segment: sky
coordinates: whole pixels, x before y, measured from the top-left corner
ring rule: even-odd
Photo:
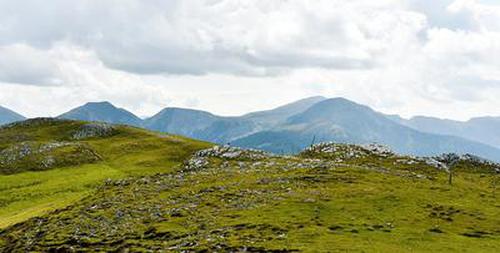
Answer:
[[[500,0],[209,0],[15,0],[0,0],[0,104],[29,117],[42,116],[55,116],[90,101],[109,101],[142,117],[149,116],[168,106],[202,109],[221,115],[239,115],[247,112],[267,109],[310,96],[344,97],[386,113],[399,114],[405,117],[423,115],[462,120],[487,115],[500,116]]]

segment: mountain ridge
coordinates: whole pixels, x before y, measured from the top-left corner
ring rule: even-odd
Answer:
[[[420,131],[437,134],[447,135],[451,135],[487,144],[500,149],[500,117],[490,116],[472,118],[466,121],[461,121],[425,116],[416,116],[409,119],[405,119],[395,116],[388,116],[393,120],[399,123]]]
[[[182,135],[201,140],[224,144],[230,143],[234,145],[253,148],[261,148],[268,151],[292,153],[302,149],[314,141],[333,141],[358,144],[375,142],[388,145],[396,151],[408,154],[421,155],[434,155],[451,152],[464,153],[470,153],[494,160],[500,160],[500,149],[478,141],[444,133],[431,133],[409,126],[405,119],[398,116],[389,116],[375,111],[369,107],[341,97],[327,99],[323,97],[317,96],[296,101],[274,109],[230,117],[220,116],[205,111],[175,107],[167,107],[151,117],[142,120],[124,109],[118,108],[108,102],[88,103],[58,117],[65,118],[92,121],[100,121],[137,126],[156,131]]]
[[[234,144],[246,147],[259,148],[274,152],[289,152],[293,153],[308,146],[313,141],[334,141],[338,142],[360,144],[376,142],[384,144],[401,153],[426,156],[452,152],[461,153],[473,153],[496,161],[500,160],[500,150],[487,145],[457,137],[425,133],[399,124],[389,119],[383,114],[375,111],[367,106],[359,104],[343,98],[333,98],[319,102],[304,112],[290,117],[285,124],[277,128],[237,140]],[[287,140],[294,144],[286,145]]]

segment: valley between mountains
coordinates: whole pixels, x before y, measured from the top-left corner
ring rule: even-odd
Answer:
[[[425,157],[401,154],[381,145],[369,144],[358,145],[329,142],[316,143],[292,155],[215,144],[131,126],[63,119],[39,118],[10,124],[0,127],[0,252],[345,252],[500,252],[500,205],[498,188],[500,165],[473,155],[448,154]],[[293,118],[289,123],[300,124],[308,119],[304,114]]]

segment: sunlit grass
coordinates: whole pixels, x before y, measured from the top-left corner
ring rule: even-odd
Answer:
[[[107,138],[97,138],[83,141],[102,155],[103,161],[97,163],[66,167],[34,172],[25,172],[9,175],[0,175],[0,229],[35,216],[38,216],[69,205],[92,193],[107,179],[113,179],[170,172],[192,153],[196,150],[209,146],[208,144],[179,137],[145,131],[140,129],[128,127],[119,127],[119,135]],[[69,136],[82,122],[64,122],[32,127],[11,129],[0,133],[0,137],[3,141],[2,146],[6,147],[9,140],[15,140],[15,136],[20,135],[39,142],[70,141]]]

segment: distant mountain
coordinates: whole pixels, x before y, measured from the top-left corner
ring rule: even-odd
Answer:
[[[281,123],[291,116],[304,111],[314,104],[325,99],[322,97],[311,97],[282,106],[272,110],[251,113],[238,117],[227,117],[217,116],[204,111],[176,108],[167,108],[152,117],[145,120],[144,125],[148,129],[182,135],[198,139],[219,143],[226,143],[251,134],[271,128]]]
[[[229,142],[233,139],[245,136],[256,131],[258,127],[256,123],[250,120],[245,119],[241,117],[227,117],[217,116],[205,111],[177,108],[167,108],[152,117],[145,120],[144,125],[147,129],[181,135],[202,140],[219,143],[225,143]]]
[[[382,143],[401,153],[428,156],[447,152],[470,153],[500,161],[500,150],[487,145],[456,137],[424,133],[399,124],[387,118],[387,116],[374,111],[370,108],[342,98],[334,98],[319,102],[303,112],[288,118],[286,122],[275,128],[250,135],[234,141],[234,145],[246,147],[259,148],[275,152],[295,152],[311,144],[312,141],[331,141],[351,143],[369,143],[373,142]]]
[[[500,117],[485,117],[473,118],[467,121],[458,121],[420,116],[414,117],[409,120],[392,116],[388,116],[392,119],[399,123],[417,130],[430,133],[456,136],[490,145],[495,147],[500,148]]]
[[[98,121],[111,123],[118,124],[122,124],[134,126],[142,126],[142,120],[130,112],[124,109],[118,108],[108,102],[91,102],[76,108],[57,117],[60,118],[76,120],[93,121]]]
[[[241,117],[246,119],[254,121],[264,126],[270,127],[283,123],[287,119],[292,116],[303,112],[308,109],[315,104],[320,102],[326,100],[326,97],[316,96],[297,101],[271,110],[256,112],[247,114]]]
[[[167,132],[169,133],[187,136],[194,136],[199,131],[208,127],[221,117],[212,114],[208,112],[196,110],[179,108],[166,108],[144,121],[144,126],[149,129],[157,131]]]
[[[0,106],[0,125],[6,124],[18,121],[21,121],[25,119],[25,117],[9,109]]]

